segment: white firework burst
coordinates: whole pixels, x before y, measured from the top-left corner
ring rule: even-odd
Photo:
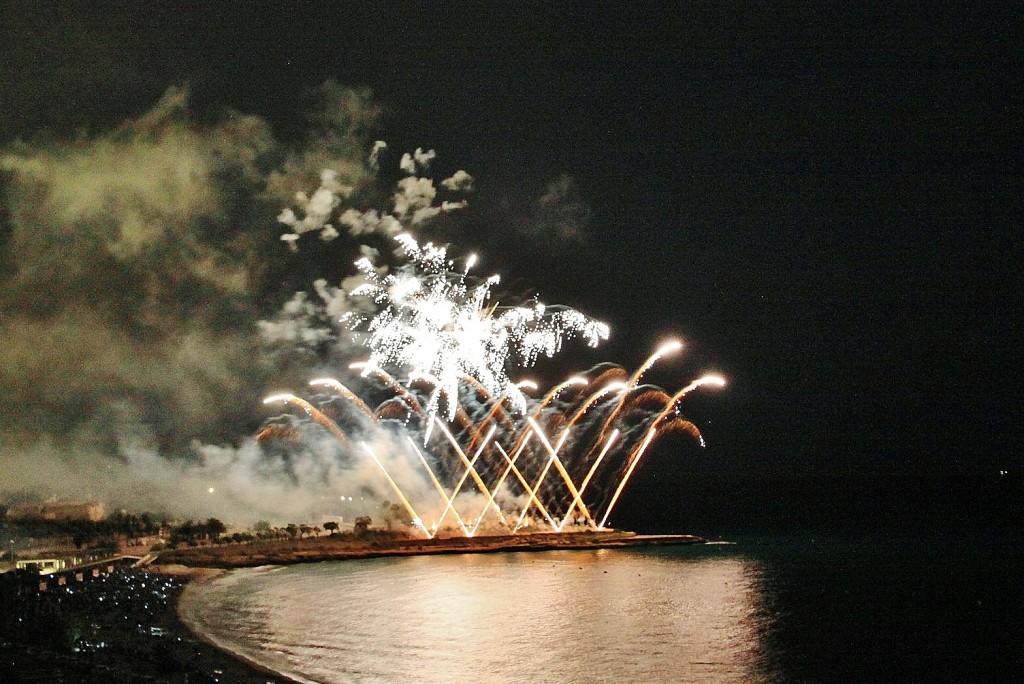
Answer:
[[[445,395],[448,420],[456,415],[458,383],[467,375],[481,383],[495,397],[506,396],[515,410],[525,410],[525,398],[506,373],[511,368],[532,366],[540,355],[551,357],[561,349],[564,340],[579,336],[592,348],[609,335],[608,326],[566,306],[547,306],[536,300],[514,307],[503,307],[491,302],[491,288],[499,282],[497,274],[481,281],[467,275],[476,258],[470,256],[462,273],[454,272],[454,262],[448,258],[447,249],[428,242],[422,246],[406,233],[395,237],[410,262],[381,278],[370,259],[362,258],[355,264],[367,282],[353,290],[349,296],[371,298],[380,309],[372,318],[352,313],[342,316],[341,323],[355,334],[356,340],[371,351],[364,375],[376,368],[386,369],[398,367],[411,379],[426,378],[436,385],[426,409],[432,417],[440,409],[440,395]]]

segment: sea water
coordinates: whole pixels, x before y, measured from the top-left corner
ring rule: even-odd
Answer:
[[[1023,676],[1024,596],[1021,543],[1010,534],[802,534],[738,537],[730,543],[675,547],[431,556],[322,563],[235,571],[212,583],[191,587],[182,601],[182,612],[211,642],[295,679],[314,682],[519,682],[1019,681]]]

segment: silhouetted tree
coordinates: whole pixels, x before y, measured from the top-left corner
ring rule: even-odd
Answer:
[[[218,519],[214,518],[209,518],[205,525],[206,532],[211,538],[215,539],[217,538],[226,531],[226,527],[224,523]]]
[[[360,516],[355,519],[353,529],[356,536],[361,537],[366,535],[373,520],[368,516]]]
[[[389,501],[384,501],[382,505],[382,511],[385,524],[388,530],[392,530],[394,524],[397,523],[408,526],[411,522],[411,517],[406,509],[398,503],[393,503]]]

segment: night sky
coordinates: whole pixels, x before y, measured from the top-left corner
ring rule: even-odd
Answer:
[[[686,340],[687,352],[653,370],[649,380],[673,390],[707,369],[729,377],[729,388],[688,399],[683,411],[704,430],[709,447],[697,456],[705,472],[810,473],[936,472],[987,476],[1021,469],[1021,245],[1024,76],[1019,15],[1008,3],[770,3],[771,8],[726,2],[666,3],[191,3],[158,2],[4,3],[0,21],[0,142],[93,135],[150,109],[169,85],[188,84],[197,121],[215,120],[226,107],[262,116],[283,139],[302,135],[303,93],[331,78],[344,86],[368,86],[385,111],[375,135],[395,150],[435,148],[441,173],[463,167],[479,180],[457,245],[481,251],[489,268],[549,301],[567,303],[609,323],[613,337],[595,353],[570,347],[549,370],[553,379],[606,359],[634,369],[663,339],[676,334]],[[544,224],[530,206],[562,175],[571,177],[580,209],[569,227]],[[679,478],[680,471],[655,468],[647,477]]]

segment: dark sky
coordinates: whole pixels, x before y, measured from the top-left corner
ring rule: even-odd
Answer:
[[[744,3],[268,3],[102,2],[36,3],[24,0],[0,8],[0,131],[1,139],[106,127],[149,108],[169,84],[189,82],[200,114],[229,106],[266,117],[285,135],[300,129],[301,92],[326,80],[371,87],[388,112],[380,135],[396,149],[435,147],[444,165],[467,169],[480,180],[472,241],[503,272],[540,291],[546,301],[570,303],[610,323],[613,339],[595,358],[561,360],[572,371],[588,360],[609,359],[634,369],[668,334],[684,335],[688,354],[654,372],[651,379],[673,390],[709,367],[730,377],[729,390],[690,399],[685,411],[707,432],[709,457],[722,463],[838,469],[896,463],[987,469],[1020,468],[1021,247],[1024,74],[1019,16],[1008,4],[968,3],[770,3],[771,9]],[[508,224],[522,219],[506,208],[539,196],[549,180],[570,174],[592,211],[585,246],[536,240],[525,252],[506,242]]]

